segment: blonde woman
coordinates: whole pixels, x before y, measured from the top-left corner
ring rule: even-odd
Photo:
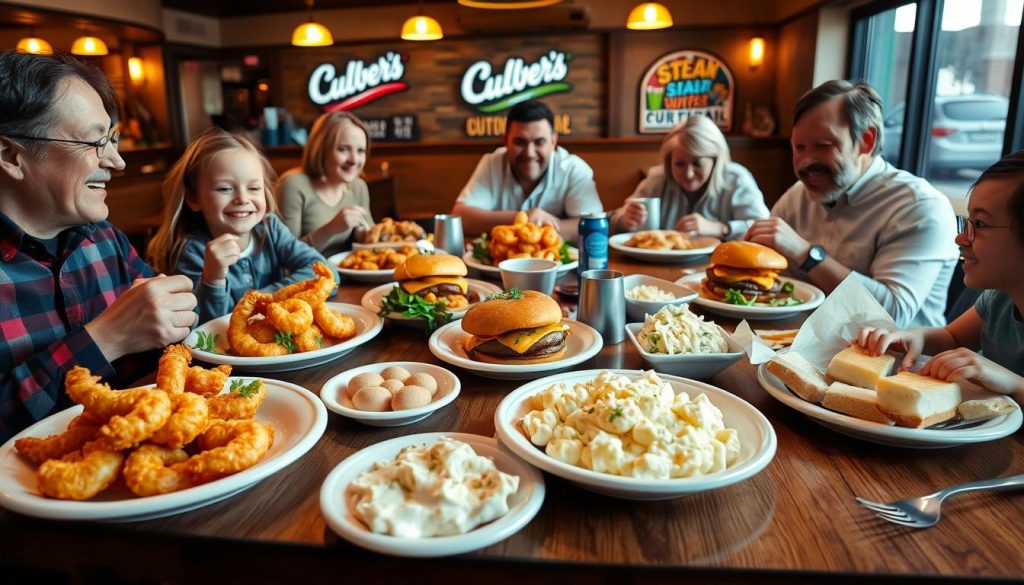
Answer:
[[[647,220],[646,208],[636,198],[661,198],[661,216],[659,224],[662,229],[673,229],[692,235],[712,236],[723,239],[740,239],[754,220],[769,217],[762,193],[750,172],[740,164],[732,162],[725,138],[715,123],[705,116],[692,116],[678,126],[664,139],[661,149],[662,164],[650,168],[646,177],[622,206],[612,214],[612,226],[615,231],[633,231]]]
[[[195,139],[167,175],[163,185],[165,207],[163,223],[147,249],[156,272],[184,274],[193,280],[200,323],[227,314],[249,289],[271,291],[296,281],[313,277],[313,262],[326,262],[321,254],[293,236],[274,213],[276,206],[271,186],[275,174],[263,154],[246,138],[212,127]]]
[[[354,235],[359,235],[374,222],[369,210],[369,194],[367,184],[360,176],[366,161],[370,145],[369,130],[359,118],[346,111],[324,113],[314,122],[303,155],[301,167],[287,170],[276,185],[279,193],[282,219],[292,233],[328,255],[343,248]]]

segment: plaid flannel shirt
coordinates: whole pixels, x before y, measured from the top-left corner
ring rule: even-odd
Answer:
[[[0,214],[0,373],[0,442],[7,439],[32,423],[70,405],[63,388],[65,374],[73,365],[80,365],[103,377],[111,376],[115,370],[83,327],[95,318],[138,278],[153,276],[152,270],[139,256],[126,237],[108,222],[90,223],[75,227],[62,234],[56,258],[4,215]]]

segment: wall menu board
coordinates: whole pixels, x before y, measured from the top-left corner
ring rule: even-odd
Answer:
[[[692,50],[684,50],[670,53],[659,58],[648,68],[642,77],[638,105],[639,114],[638,128],[641,133],[666,133],[675,125],[694,115],[702,115],[710,118],[725,132],[732,130],[736,84],[731,71],[726,63],[710,53]]]
[[[587,34],[494,38],[458,39],[419,44],[400,41],[320,48],[291,48],[281,50],[281,79],[284,85],[285,107],[301,126],[308,127],[317,116],[330,109],[346,109],[365,119],[388,119],[397,114],[414,114],[418,139],[424,143],[479,139],[493,141],[503,135],[507,109],[523,100],[541,99],[554,111],[557,132],[575,137],[598,137],[604,135],[606,83],[604,76],[605,37],[599,34]]]

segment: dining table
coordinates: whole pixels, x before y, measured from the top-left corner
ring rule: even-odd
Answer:
[[[758,382],[757,367],[743,358],[707,382],[745,400],[769,420],[778,440],[774,458],[760,473],[732,485],[669,500],[635,501],[596,494],[545,472],[546,496],[539,512],[528,525],[502,542],[462,555],[432,559],[394,557],[370,552],[345,541],[331,530],[321,513],[319,490],[333,468],[361,449],[395,437],[434,431],[495,436],[494,412],[504,397],[526,382],[485,378],[440,362],[429,350],[425,332],[388,321],[379,335],[343,357],[315,367],[263,375],[299,385],[315,393],[336,374],[364,365],[394,361],[422,361],[451,369],[461,381],[461,393],[452,403],[414,424],[389,428],[368,426],[331,412],[322,438],[297,461],[254,486],[222,501],[165,518],[122,523],[45,520],[0,510],[0,576],[34,582],[409,582],[556,581],[566,583],[823,583],[827,581],[897,583],[974,580],[1020,582],[1024,577],[1024,491],[970,493],[947,501],[938,525],[918,530],[883,521],[855,502],[857,496],[882,502],[927,494],[948,485],[1024,472],[1024,440],[1020,431],[998,440],[945,448],[909,448],[877,444],[835,432],[773,398]],[[611,250],[609,267],[627,274],[647,274],[670,281],[705,270],[706,264],[645,263]],[[646,364],[628,338],[619,344],[605,344],[597,355],[572,369],[646,369]],[[372,285],[344,280],[332,301],[356,304]],[[806,314],[754,325],[774,329],[799,328]],[[694,311],[732,331],[739,323],[691,304]]]

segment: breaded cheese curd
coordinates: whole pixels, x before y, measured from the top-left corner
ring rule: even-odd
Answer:
[[[595,379],[574,384],[557,383],[530,397],[532,409],[521,421],[521,427],[534,445],[544,448],[548,455],[569,464],[608,474],[648,479],[664,479],[705,475],[724,470],[735,462],[741,448],[737,432],[724,426],[722,413],[703,393],[692,399],[685,392],[675,393],[671,385],[650,371],[635,379],[603,370]]]
[[[638,285],[626,291],[625,294],[626,298],[637,301],[668,301],[673,300],[677,297],[669,292],[661,289],[654,285]]]
[[[391,461],[375,462],[373,469],[360,475],[348,488],[349,505],[372,532],[414,538],[463,534],[478,526],[501,517],[509,511],[508,498],[518,490],[520,477],[499,471],[491,459],[476,454],[469,444],[443,437],[432,446],[406,447]]]
[[[726,340],[718,326],[712,321],[705,322],[702,317],[691,312],[687,306],[667,305],[660,309],[653,315],[647,315],[645,321],[637,335],[637,340],[645,352],[662,354],[707,353],[724,353],[730,351]]]

